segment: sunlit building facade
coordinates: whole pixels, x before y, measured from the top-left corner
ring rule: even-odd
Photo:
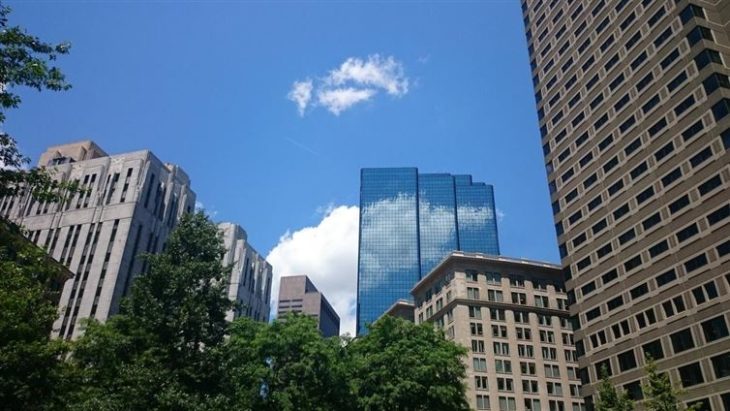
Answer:
[[[363,334],[367,324],[374,321],[399,299],[410,299],[410,289],[442,259],[452,251],[457,250],[490,254],[499,254],[493,190],[491,185],[473,182],[470,175],[432,174],[419,174],[417,168],[367,168],[361,170],[360,228],[358,270],[357,334]]]
[[[659,372],[666,372],[674,385],[683,388],[682,403],[701,403],[700,410],[730,410],[730,77],[730,0],[629,1],[625,0],[558,1],[522,0],[522,5],[544,156],[558,242],[575,329],[575,340],[583,386],[580,393],[591,411],[604,367],[614,386],[620,387],[637,400],[643,399],[645,355],[655,358]]]

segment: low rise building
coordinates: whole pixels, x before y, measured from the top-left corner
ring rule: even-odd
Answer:
[[[469,352],[465,359],[467,367],[467,395],[470,406],[476,410],[579,411],[585,410],[579,391],[580,383],[572,329],[567,308],[567,299],[560,267],[552,264],[474,253],[453,252],[411,289],[414,298],[416,323],[431,322],[443,330],[448,338],[467,348]]]
[[[339,336],[340,318],[322,293],[318,291],[309,278],[305,275],[281,277],[280,281],[279,298],[278,302],[277,315],[280,316],[290,312],[295,313],[300,313],[312,316],[317,320],[318,326],[324,337]]]

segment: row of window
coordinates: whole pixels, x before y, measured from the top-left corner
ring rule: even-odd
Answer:
[[[540,82],[540,75],[536,74],[533,78],[533,82],[538,91],[535,96],[539,104],[542,100],[543,93],[540,89],[545,90],[545,94],[551,103],[557,103],[559,99],[556,95],[564,90],[566,95],[572,95],[575,85],[579,82],[584,85],[586,92],[591,92],[596,84],[600,82],[602,78],[607,78],[608,72],[620,66],[616,63],[620,61],[632,60],[627,56],[622,56],[622,52],[628,54],[629,50],[633,48],[641,36],[640,30],[624,43],[625,48],[616,52],[610,58],[608,52],[617,44],[616,37],[612,34],[599,46],[600,51],[598,57],[592,55],[579,57],[574,64],[581,64],[581,70],[570,70],[570,66],[562,65],[563,71],[555,74],[542,86]],[[674,29],[670,25],[654,39],[653,46],[645,50],[638,50],[636,56],[630,64],[631,72],[627,70],[614,77],[608,82],[606,91],[610,94],[614,92],[632,76],[632,72],[639,70],[643,64],[651,55],[662,47],[673,33]],[[640,93],[654,78],[654,74],[650,72],[643,78],[635,83]],[[568,116],[561,111],[551,116],[550,123],[554,128],[559,122]],[[574,108],[580,99],[580,90],[571,97],[568,106],[569,110]],[[607,60],[602,68],[606,72],[596,71],[594,65],[601,64],[603,60]],[[601,101],[591,101],[594,110],[602,100],[603,92],[601,90]],[[589,71],[594,73],[590,79],[583,80],[582,75],[587,75]],[[573,117],[574,128],[581,121],[578,116]],[[574,73],[570,78],[562,79],[562,75],[568,72]],[[541,131],[544,138],[547,132],[547,126],[543,125]],[[587,48],[579,46],[578,50],[582,53]],[[566,63],[573,64],[574,59],[571,57]],[[602,23],[599,28],[605,27]]]
[[[625,372],[640,366],[636,358],[650,357],[655,360],[663,359],[668,355],[676,355],[691,349],[697,348],[702,340],[706,344],[710,344],[730,336],[730,332],[724,315],[720,315],[699,323],[696,329],[691,327],[677,331],[668,335],[668,341],[672,351],[668,354],[661,338],[642,344],[640,348],[632,349],[618,354],[612,362],[611,358],[594,363],[594,382],[601,378],[604,371],[610,376],[618,372]],[[723,363],[722,372],[714,374],[716,378],[722,378],[730,376],[730,368],[727,368],[730,363]],[[591,378],[584,368],[578,372],[583,383],[587,384],[591,383]],[[727,358],[730,353],[722,354]],[[713,363],[717,357],[713,357]]]

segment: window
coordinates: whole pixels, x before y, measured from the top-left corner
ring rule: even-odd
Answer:
[[[596,282],[592,281],[586,284],[587,285],[582,286],[581,290],[582,294],[584,297],[591,293],[591,292],[595,291],[596,287],[595,283]]]
[[[695,347],[694,341],[692,336],[691,329],[688,328],[670,335],[671,340],[673,348],[675,354],[682,352]]]
[[[485,353],[485,346],[484,341],[480,340],[471,340],[472,350],[472,352],[479,353]]]
[[[488,299],[490,301],[499,302],[503,302],[503,293],[502,291],[489,289],[488,291],[487,289]]]
[[[636,234],[634,229],[632,228],[631,228],[625,232],[618,237],[619,241],[620,244],[623,245],[628,242],[635,238]]]
[[[650,72],[637,82],[636,87],[637,91],[640,92],[645,88],[653,81],[654,77],[652,72]]]
[[[475,299],[478,300],[479,298],[479,288],[467,287],[467,298],[471,299]]]
[[[618,359],[619,367],[620,371],[626,371],[637,367],[637,363],[633,349],[625,352],[618,355]]]
[[[468,310],[469,314],[469,318],[480,319],[482,319],[481,310],[481,308],[476,306],[469,306]]]
[[[487,395],[477,394],[476,397],[476,405],[478,410],[486,410],[490,409],[490,405],[489,396]]]
[[[681,20],[682,24],[686,24],[690,20],[695,17],[701,18],[705,18],[704,10],[699,6],[692,4],[690,4],[682,10],[679,15]]]
[[[670,269],[664,273],[657,276],[656,278],[657,286],[661,287],[673,281],[677,278],[676,273],[674,269]]]
[[[499,411],[516,411],[516,402],[515,398],[511,397],[506,397],[500,396],[499,399]]]
[[[706,342],[710,342],[726,337],[730,335],[725,319],[723,315],[719,316],[701,323],[701,324]]]
[[[711,360],[716,378],[722,378],[730,376],[730,352],[725,352],[725,353],[712,357],[711,356]],[[727,402],[727,401],[724,397],[723,400]]]
[[[698,190],[700,194],[704,196],[718,187],[723,183],[719,175],[715,175],[715,176],[709,179],[703,183],[698,186]]]
[[[490,308],[490,318],[495,321],[505,321],[505,311],[502,309]]]
[[[724,118],[730,111],[730,99],[724,98],[717,103],[712,107],[713,115],[716,121],[720,122],[720,119]]]
[[[471,336],[472,335],[476,335],[480,336],[483,335],[483,327],[481,323],[470,323]]]
[[[547,364],[549,365],[544,365],[545,376],[549,378],[560,378],[560,371],[559,366],[555,365],[551,365]]]
[[[686,36],[690,46],[692,46],[701,40],[705,39],[710,41],[714,40],[711,30],[708,28],[698,25],[691,30]]]
[[[521,323],[525,324],[529,323],[529,315],[527,312],[514,310],[513,313],[514,317],[514,321],[517,323]]]
[[[685,309],[684,301],[681,295],[673,298],[662,303],[663,308],[665,313],[665,317],[668,318],[678,313],[683,312]]]
[[[612,196],[615,194],[624,187],[624,183],[623,180],[618,180],[617,182],[612,185],[608,188],[608,194]]]
[[[640,381],[635,381],[624,385],[623,387],[626,392],[631,400],[636,401],[643,399],[643,395]]]
[[[612,371],[610,362],[607,358],[606,360],[595,363],[595,367],[596,375],[600,377],[598,378],[602,378],[605,376],[610,376],[612,375]]]
[[[654,187],[650,186],[636,196],[637,203],[640,204],[653,197],[654,193]]]
[[[663,240],[649,248],[649,253],[652,258],[654,258],[668,250],[668,244],[667,240]]]
[[[663,59],[661,60],[660,65],[664,71],[679,57],[679,49],[675,49]]]
[[[666,174],[661,180],[663,187],[666,187],[678,179],[682,176],[682,172],[680,167],[678,167]]]
[[[648,167],[647,163],[648,162],[644,161],[641,163],[633,169],[630,173],[631,178],[635,180],[636,179],[646,171],[647,171]]]
[[[688,387],[699,384],[704,382],[702,371],[699,362],[697,362],[678,368],[680,379],[683,387]]]
[[[618,220],[621,218],[629,212],[629,207],[628,203],[625,203],[614,211],[613,214],[614,220]]]
[[[657,212],[643,221],[642,224],[644,231],[646,231],[653,227],[661,221],[661,216],[659,212]]]
[[[612,299],[607,302],[607,307],[609,311],[611,311],[623,305],[623,296],[619,296]]]
[[[492,272],[488,272],[486,273],[487,283],[490,284],[501,284],[501,275],[500,273]]]
[[[698,70],[700,70],[706,66],[711,63],[715,63],[722,64],[722,60],[720,55],[717,51],[710,49],[705,49],[699,53],[694,59],[696,65]]]
[[[591,321],[593,320],[601,315],[600,307],[596,307],[596,308],[590,310],[586,312],[586,319],[587,321]]]
[[[592,226],[592,230],[593,234],[597,234],[598,233],[607,227],[607,220],[604,218]]]
[[[510,285],[511,287],[515,287],[524,288],[525,286],[524,279],[523,277],[515,276],[510,276]]]
[[[671,25],[654,40],[654,47],[658,49],[661,45],[663,43],[673,34],[672,30]]]
[[[497,378],[498,391],[502,391],[511,392],[514,390],[513,383],[513,379],[509,378]]]
[[[696,101],[693,95],[691,95],[688,97],[676,106],[675,105],[674,111],[676,116],[678,117],[688,109],[694,105]]]
[[[486,372],[487,370],[487,362],[486,358],[480,358],[477,357],[473,358],[473,367],[474,371],[481,372]]]
[[[692,291],[696,304],[698,305],[702,304],[707,301],[711,300],[719,296],[714,280],[703,285],[695,288]]]
[[[532,338],[532,333],[530,329],[528,328],[518,327],[514,330],[517,335],[517,339],[520,340],[531,340]]]
[[[663,147],[656,151],[654,155],[656,160],[659,161],[674,151],[674,146],[672,142],[671,141]]]
[[[716,224],[729,216],[730,216],[730,205],[726,205],[721,207],[709,214],[707,216],[708,223],[712,226],[712,225]]]
[[[655,360],[664,358],[663,350],[660,338],[651,342],[641,345],[645,355]]]
[[[669,82],[667,86],[668,91],[671,93],[687,80],[687,75],[686,71],[682,71],[682,72]]]
[[[645,328],[648,325],[653,325],[656,321],[656,317],[654,313],[653,308],[647,310],[636,315],[636,319],[638,327],[641,329]]]
[[[653,137],[667,126],[667,123],[666,118],[663,118],[659,120],[654,124],[648,130],[650,137]]]
[[[612,245],[611,243],[607,243],[607,244],[603,246],[597,250],[597,254],[598,258],[602,258],[607,255],[612,251]]]
[[[535,363],[527,362],[520,362],[520,366],[521,374],[526,375],[536,375],[536,367]]]
[[[698,133],[702,131],[704,127],[702,120],[700,119],[692,125],[685,130],[682,134],[683,140],[686,141],[693,137]]]
[[[534,356],[534,349],[532,345],[520,344],[518,346],[518,353],[519,357],[524,358],[533,358]],[[530,330],[528,329],[524,329],[527,333],[527,337],[529,340],[530,334],[529,336]]]
[[[696,223],[692,223],[692,224],[677,232],[676,235],[678,242],[683,242],[695,235],[698,234],[699,230],[697,225]]]
[[[642,296],[648,293],[649,289],[648,288],[648,283],[645,282],[631,289],[630,294],[632,299],[637,299]]]
[[[557,361],[557,352],[556,348],[548,347],[542,347],[542,353],[543,359],[548,360]]]
[[[488,380],[486,376],[476,376],[474,377],[475,383],[475,389],[478,390],[488,390]]]
[[[525,293],[519,293],[513,292],[511,293],[512,303],[515,304],[519,304],[523,305],[527,304],[527,300],[526,295]]]
[[[669,205],[669,209],[672,214],[676,213],[685,207],[690,204],[689,196],[685,194],[681,197],[673,202]]]
[[[698,269],[704,266],[708,263],[707,256],[703,253],[689,260],[684,263],[685,271],[689,273]]]
[[[705,90],[706,96],[711,94],[720,87],[725,88],[730,88],[730,81],[726,75],[715,73],[711,73],[703,82],[703,86]]]

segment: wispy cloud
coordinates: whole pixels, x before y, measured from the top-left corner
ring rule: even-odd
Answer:
[[[292,88],[286,97],[297,105],[298,111],[300,116],[303,116],[306,109],[311,99],[313,86],[312,80],[308,79],[304,81],[294,81]]]
[[[309,107],[322,107],[337,116],[357,104],[371,100],[381,91],[393,97],[400,97],[408,93],[410,80],[406,77],[403,65],[392,56],[385,57],[375,54],[369,56],[365,59],[354,57],[348,58],[338,67],[329,71],[327,75],[314,81],[309,78],[303,81],[295,81],[286,97],[296,104],[300,116],[304,115]],[[313,94],[316,94],[316,100],[312,100]]]

